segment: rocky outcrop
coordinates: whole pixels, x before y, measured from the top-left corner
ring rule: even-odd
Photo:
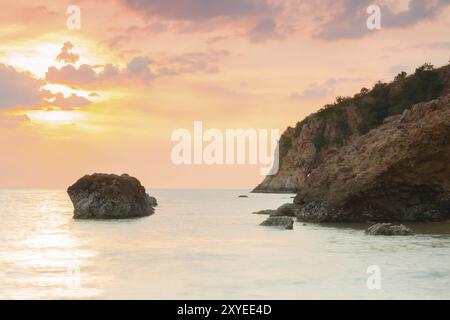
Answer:
[[[158,205],[157,200],[156,198],[147,194],[149,204],[153,207],[156,207]]]
[[[404,236],[413,235],[413,231],[402,224],[398,225],[394,225],[390,223],[379,223],[374,225],[373,225],[367,229],[365,233],[369,235],[374,235],[395,236]]]
[[[433,221],[450,219],[450,65],[435,70],[429,64],[416,69],[416,74],[406,77],[400,74],[392,84],[377,83],[371,91],[366,89],[352,98],[339,98],[335,105],[330,105],[285,132],[280,141],[280,170],[278,175],[267,177],[255,191],[297,191],[292,210],[299,221],[310,222],[358,222]]]
[[[266,210],[262,210],[254,212],[253,213],[253,214],[262,215],[270,215],[275,212],[275,210],[269,209],[264,209]]]
[[[270,209],[253,212],[253,214],[265,215],[276,216],[281,216],[296,217],[298,212],[300,209],[297,205],[290,203],[286,203],[274,210]]]
[[[303,188],[295,197],[294,202],[299,209],[297,215],[300,220],[324,222],[351,221],[424,221],[450,219],[450,95],[425,103],[420,103],[398,115],[387,119],[383,125],[358,138],[351,145],[344,147],[333,156],[329,157],[320,167],[311,171]]]
[[[281,136],[279,144],[279,169],[276,175],[267,176],[262,183],[255,188],[252,192],[274,192],[278,193],[295,192],[303,190],[306,186],[308,178],[312,171],[325,166],[328,159],[335,156],[344,147],[353,145],[359,138],[389,120],[391,116],[399,115],[418,103],[431,101],[450,93],[450,66],[433,69],[429,64],[416,69],[413,75],[406,77],[397,77],[395,81],[389,84],[378,83],[370,90],[364,88],[352,98],[337,98],[336,103],[326,106],[318,112],[309,116],[297,124],[294,128],[290,127]]]
[[[137,179],[126,174],[121,175],[96,173],[91,175],[86,175],[69,187],[67,191],[74,206],[74,219],[119,219],[140,217],[150,215],[154,213],[154,208],[157,204],[156,198],[147,195],[145,189]]]
[[[292,230],[294,221],[291,217],[281,216],[270,216],[269,218],[264,221],[259,225],[264,226],[272,226],[281,228],[287,230]]]

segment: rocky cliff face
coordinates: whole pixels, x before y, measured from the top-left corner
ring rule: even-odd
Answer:
[[[253,192],[295,192],[301,190],[305,184],[306,179],[313,169],[321,164],[327,157],[336,153],[341,145],[337,144],[331,144],[323,147],[324,139],[331,141],[338,141],[341,134],[339,127],[339,123],[332,118],[321,117],[320,115],[315,114],[310,116],[300,123],[294,128],[289,128],[285,131],[280,140],[280,170],[276,175],[267,177]],[[356,111],[354,106],[345,109],[345,114],[349,116],[350,131],[346,139],[345,144],[350,142],[359,136],[358,127],[360,123],[360,116]]]
[[[325,159],[320,167],[313,169],[305,180],[304,186],[293,201],[298,207],[297,217],[301,220],[318,222],[367,221],[425,221],[450,219],[450,95],[429,102],[418,104],[396,116],[385,119],[384,124],[372,130],[367,134],[358,138],[352,143],[340,149],[336,154]]]
[[[308,178],[313,172],[325,168],[329,160],[334,158],[341,153],[341,149],[359,142],[361,137],[366,135],[383,124],[389,118],[401,114],[418,103],[431,101],[450,93],[450,65],[434,70],[429,64],[416,69],[416,73],[408,77],[400,75],[391,84],[378,83],[370,90],[364,88],[352,98],[338,98],[335,104],[325,106],[322,110],[297,123],[295,128],[289,127],[283,134],[280,140],[280,169],[276,175],[266,177],[262,183],[255,188],[253,192],[299,192],[308,187]]]

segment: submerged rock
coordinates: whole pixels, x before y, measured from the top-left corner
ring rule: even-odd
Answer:
[[[284,216],[295,217],[299,209],[297,205],[292,203],[288,203],[284,204],[279,207],[270,214],[272,216]]]
[[[248,196],[246,195],[240,195],[237,197],[242,198],[248,198]]]
[[[157,200],[156,198],[147,194],[148,200],[150,204],[152,207],[156,207],[158,205]]]
[[[271,214],[275,212],[275,210],[269,209],[265,209],[267,210],[262,210],[254,212],[253,213],[253,214],[264,215],[273,215]]]
[[[270,226],[281,227],[282,229],[291,230],[293,229],[293,225],[294,221],[291,217],[283,216],[270,216],[269,218],[264,221],[259,225],[264,226]]]
[[[157,205],[156,199],[146,194],[145,189],[137,179],[126,174],[121,175],[96,173],[91,175],[86,175],[78,180],[76,183],[69,187],[67,191],[74,206],[74,219],[119,219],[140,217],[150,215],[154,213],[153,207]]]
[[[274,210],[272,209],[261,210],[256,212],[253,212],[253,214],[265,215],[269,215],[274,217],[279,216],[295,217],[300,209],[297,205],[290,203],[286,203]]]
[[[379,223],[374,225],[373,225],[366,230],[366,234],[371,235],[375,235],[396,236],[402,236],[413,235],[413,231],[402,224],[398,225],[394,225],[390,223]]]

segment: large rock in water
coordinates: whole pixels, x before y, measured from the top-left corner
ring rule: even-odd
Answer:
[[[126,174],[120,175],[95,173],[91,175],[86,175],[78,180],[76,183],[69,187],[67,191],[74,206],[74,219],[119,219],[140,217],[150,215],[154,213],[154,206],[156,206],[156,199],[147,195],[145,189],[137,179]]]

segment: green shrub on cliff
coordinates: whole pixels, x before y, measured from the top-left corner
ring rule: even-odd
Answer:
[[[346,109],[351,106],[356,107],[361,119],[361,122],[358,129],[359,134],[365,134],[374,128],[382,124],[385,118],[402,113],[403,111],[420,102],[429,101],[439,97],[443,92],[445,88],[444,73],[444,67],[436,70],[431,64],[427,63],[416,69],[415,73],[409,76],[404,72],[399,73],[395,78],[394,82],[388,84],[380,81],[375,84],[371,90],[364,88],[352,98],[348,97],[337,97],[335,103],[326,105],[314,115],[321,118],[328,125],[323,127],[313,141],[318,151],[329,146],[334,146],[338,147],[343,146],[351,133]],[[326,127],[333,126],[334,130],[332,139]],[[296,131],[296,135],[300,132],[303,121],[297,124]]]
[[[363,117],[363,122],[360,127],[360,133],[364,134],[381,124],[386,117],[399,114],[416,103],[432,100],[440,96],[444,88],[444,82],[439,74],[439,70],[435,70],[431,64],[425,64],[419,67],[413,75],[406,77],[404,73],[396,77],[396,82],[389,84],[377,83],[368,95],[371,99],[357,103],[359,109]]]

